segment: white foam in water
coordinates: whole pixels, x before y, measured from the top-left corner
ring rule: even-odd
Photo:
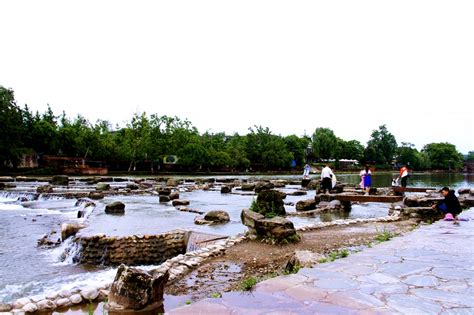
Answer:
[[[23,284],[15,285],[7,285],[4,289],[0,289],[0,302],[11,302],[18,298],[25,297],[29,297],[37,295],[41,295],[45,296],[67,290],[72,292],[89,287],[99,288],[112,283],[115,277],[118,268],[111,268],[102,271],[92,272],[86,272],[79,274],[63,277],[59,277],[46,281],[34,281]],[[137,268],[149,271],[158,267],[156,265],[148,265],[144,266],[134,266]]]
[[[117,269],[115,268],[92,273],[88,272],[64,277],[59,277],[46,281],[34,281],[17,285],[8,285],[3,289],[0,290],[0,301],[7,302],[11,302],[18,298],[37,295],[47,295],[57,293],[63,290],[74,291],[88,287],[93,287],[98,288],[113,282]]]
[[[48,251],[44,251],[44,255],[53,263],[53,266],[73,264],[73,258],[79,250],[78,244],[73,242],[73,238],[71,237],[64,241],[61,245]]]
[[[23,205],[17,204],[10,204],[0,203],[0,211],[4,210],[6,211],[10,211],[14,210],[23,211],[27,209],[22,206]]]
[[[62,212],[57,210],[50,210],[46,208],[34,208],[36,209],[24,207],[20,204],[14,203],[0,203],[0,212],[3,211],[20,211],[23,213],[28,212],[26,213],[31,213],[45,215],[53,215],[62,214]]]
[[[38,200],[42,201],[53,200],[64,200],[65,198],[65,197],[54,195],[45,195],[41,194],[38,198]]]

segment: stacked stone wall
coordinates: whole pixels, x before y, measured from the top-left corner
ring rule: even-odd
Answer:
[[[76,241],[79,245],[79,251],[74,260],[79,263],[94,265],[116,265],[125,264],[130,266],[137,265],[159,264],[173,257],[186,252],[187,242],[189,232],[183,231],[173,231],[163,234],[142,236],[138,235],[123,237],[108,237],[104,235],[84,236],[77,237]]]

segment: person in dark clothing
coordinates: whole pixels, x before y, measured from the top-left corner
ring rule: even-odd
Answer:
[[[458,199],[455,194],[453,189],[452,191],[447,187],[443,187],[440,191],[444,199],[439,201],[437,204],[432,206],[433,209],[437,208],[439,210],[445,215],[449,213],[453,216],[455,225],[459,224],[458,220],[457,215],[461,213],[462,209]]]

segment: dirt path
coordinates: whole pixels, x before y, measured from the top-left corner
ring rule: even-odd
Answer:
[[[191,301],[215,296],[223,292],[242,290],[242,282],[250,277],[254,277],[260,280],[282,274],[288,261],[296,250],[308,250],[325,256],[334,251],[344,249],[350,251],[362,250],[366,247],[377,243],[376,237],[399,234],[412,230],[415,222],[409,221],[401,221],[388,223],[364,223],[347,226],[339,226],[303,232],[299,232],[302,240],[298,243],[281,246],[273,245],[258,241],[252,241],[248,240],[235,245],[227,250],[225,255],[209,259],[199,267],[183,277],[167,285],[165,293],[171,295],[187,295]]]

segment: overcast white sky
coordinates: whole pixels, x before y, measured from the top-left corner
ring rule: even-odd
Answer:
[[[258,125],[269,127],[274,134],[312,134],[317,127],[328,127],[344,140],[358,140],[365,145],[372,131],[384,123],[399,142],[413,142],[418,149],[431,142],[451,142],[463,153],[474,149],[474,1],[381,1],[256,1],[197,1],[44,1],[0,0],[0,85],[14,89],[18,105],[43,112],[49,103],[56,115],[65,111],[70,118],[80,114],[92,122],[103,119],[123,126],[136,111],[187,118],[201,131],[247,134],[249,126]]]

